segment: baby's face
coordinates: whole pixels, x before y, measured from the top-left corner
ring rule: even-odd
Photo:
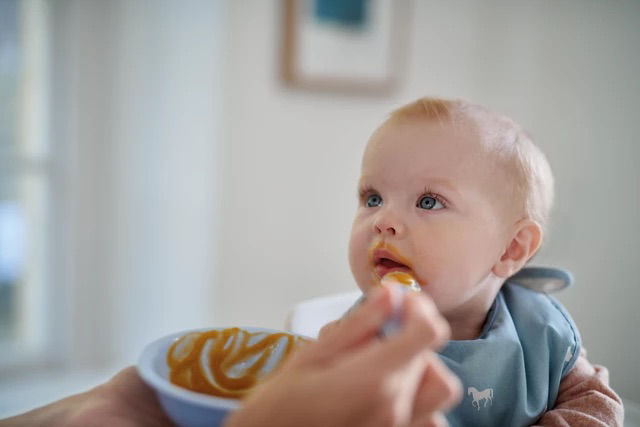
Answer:
[[[484,147],[476,130],[471,125],[462,125],[454,129],[448,124],[416,122],[388,123],[374,133],[364,154],[360,182],[360,201],[353,224],[349,248],[350,267],[360,288],[365,292],[379,284],[381,277],[389,271],[406,271],[414,276],[444,314],[465,308],[484,293],[497,292],[483,284],[506,249],[514,222],[507,211],[503,187],[507,176]]]

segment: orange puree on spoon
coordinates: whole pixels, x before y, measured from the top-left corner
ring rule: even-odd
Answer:
[[[381,285],[388,285],[394,283],[400,284],[409,287],[412,291],[420,292],[421,288],[417,281],[413,277],[413,276],[405,272],[401,271],[393,271],[384,275],[381,280]]]

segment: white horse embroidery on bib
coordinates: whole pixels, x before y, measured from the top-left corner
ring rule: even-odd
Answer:
[[[473,387],[468,387],[468,395],[472,395],[472,404],[479,412],[480,408],[480,404],[484,399],[484,407],[486,407],[488,403],[492,404],[493,394],[493,388],[488,388],[484,390],[480,391]]]

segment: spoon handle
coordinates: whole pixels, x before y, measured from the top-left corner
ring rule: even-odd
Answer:
[[[398,284],[389,284],[388,286],[392,291],[392,313],[382,326],[378,334],[381,337],[388,337],[398,332],[402,328],[403,320],[402,310],[404,295],[408,292],[412,291],[412,289],[406,286]],[[350,308],[345,313],[342,317],[346,317],[354,310],[366,300],[366,294],[362,294]]]

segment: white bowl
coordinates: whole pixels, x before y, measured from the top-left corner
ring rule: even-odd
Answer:
[[[240,406],[240,401],[236,399],[216,397],[209,395],[188,390],[173,384],[169,381],[169,368],[166,361],[169,347],[179,338],[191,332],[227,329],[225,328],[203,328],[199,329],[188,330],[172,334],[159,339],[147,345],[144,349],[137,365],[138,372],[144,382],[154,389],[159,400],[166,413],[177,425],[186,427],[207,426],[220,426],[229,413]],[[254,327],[240,327],[251,333],[257,332],[278,333],[285,331]]]

